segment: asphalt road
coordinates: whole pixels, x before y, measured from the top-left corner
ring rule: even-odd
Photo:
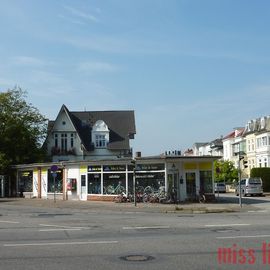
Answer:
[[[174,212],[166,213],[135,211],[101,210],[45,207],[14,204],[0,202],[0,269],[36,269],[113,269],[150,269],[201,269],[269,269],[270,263],[270,201],[268,197],[247,198],[249,205],[256,205],[256,209],[229,213],[201,214],[189,214],[181,212]],[[221,203],[232,202],[237,198],[230,195],[223,195],[219,198]]]

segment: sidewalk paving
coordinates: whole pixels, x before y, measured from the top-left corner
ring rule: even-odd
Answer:
[[[30,199],[24,198],[0,198],[0,208],[2,204],[8,205],[25,206],[37,208],[71,209],[77,210],[94,211],[103,211],[134,212],[144,212],[167,213],[191,213],[195,214],[210,213],[221,213],[236,212],[255,211],[260,209],[252,205],[243,204],[241,209],[239,204],[231,203],[227,203],[220,201],[213,203],[188,203],[170,204],[148,203],[137,203],[136,207],[133,203],[119,203],[111,202],[89,201],[67,200],[68,201],[58,200],[54,201],[54,200],[39,199],[35,198]]]

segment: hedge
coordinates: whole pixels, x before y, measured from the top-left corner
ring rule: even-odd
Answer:
[[[261,168],[261,167],[259,168],[252,168],[251,170],[250,177],[261,177],[261,178],[263,182],[263,191],[265,192],[269,192],[270,190],[270,169],[269,167],[265,167]]]

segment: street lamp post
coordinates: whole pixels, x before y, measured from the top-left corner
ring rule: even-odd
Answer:
[[[134,201],[134,206],[136,207],[137,206],[136,193],[136,178],[135,169],[134,167],[133,176],[133,187]]]
[[[134,159],[130,162],[132,163],[134,167],[133,168],[133,188],[134,200],[134,204],[135,208],[137,205],[136,190],[136,159]]]

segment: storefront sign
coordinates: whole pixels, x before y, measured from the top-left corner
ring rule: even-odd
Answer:
[[[120,175],[111,174],[113,175],[109,175],[109,179],[119,179],[120,177]]]
[[[165,169],[165,165],[161,163],[159,164],[136,164],[136,170],[139,171],[152,171],[163,170]]]
[[[107,172],[112,171],[126,171],[126,166],[124,165],[104,165],[103,167],[103,171]]]
[[[101,166],[93,165],[95,166],[88,166],[88,172],[101,172]]]
[[[155,175],[153,174],[136,174],[136,179],[145,178],[143,179],[155,178]]]
[[[22,177],[27,177],[32,176],[32,171],[23,171],[21,174]]]

